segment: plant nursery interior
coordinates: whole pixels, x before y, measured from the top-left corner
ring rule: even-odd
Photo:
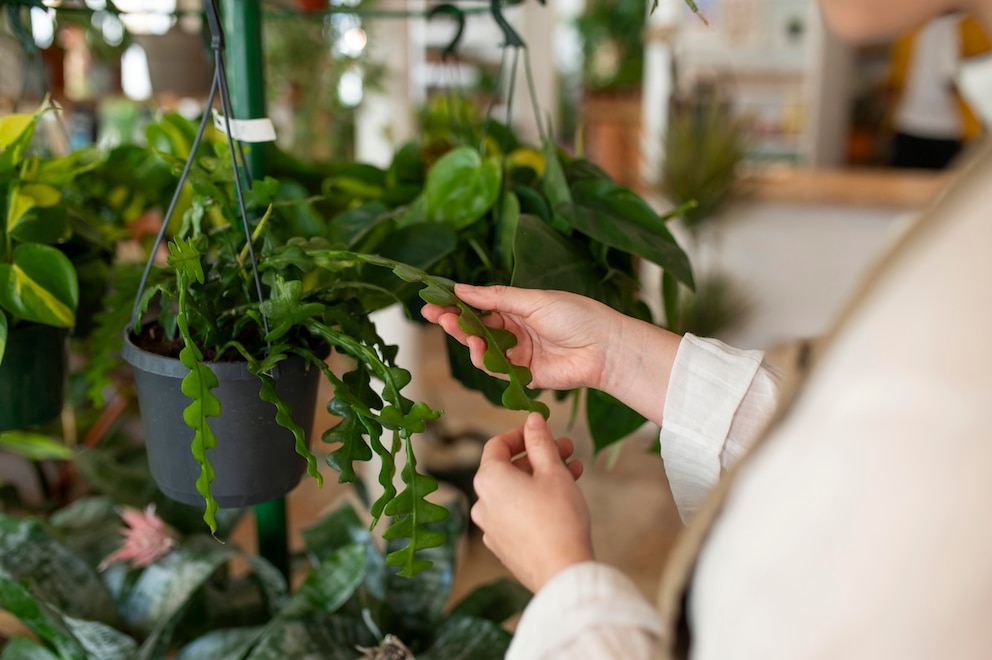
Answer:
[[[899,108],[915,75],[908,34],[854,45],[832,35],[811,0],[71,0],[12,0],[0,9],[0,658],[503,658],[531,595],[489,549],[470,514],[483,444],[540,411],[586,467],[578,483],[588,505],[596,559],[620,570],[652,602],[669,552],[684,527],[668,484],[657,425],[602,391],[531,388],[531,372],[512,362],[514,337],[455,296],[454,282],[571,291],[658,326],[759,351],[783,374],[800,368],[885,250],[937,196],[992,114],[989,37],[957,15],[963,35],[954,71],[959,134],[940,141],[950,152],[908,151]],[[420,314],[425,303],[455,308],[465,333],[485,340],[487,373],[474,366],[468,350]]]

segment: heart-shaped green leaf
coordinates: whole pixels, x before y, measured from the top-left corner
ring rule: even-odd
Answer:
[[[11,264],[0,264],[0,306],[21,319],[58,327],[72,327],[75,322],[75,311],[78,304],[79,294],[76,272],[69,258],[56,248],[40,244],[27,243],[16,246]]]
[[[611,247],[640,256],[660,266],[689,287],[693,287],[693,276],[688,258],[666,227],[664,222],[644,200],[631,191],[610,181],[598,179],[584,179],[575,183],[571,190],[573,202],[568,208],[568,216],[574,228]]]
[[[50,244],[63,242],[71,236],[71,229],[67,212],[62,200],[61,192],[50,184],[21,184],[11,188],[10,192],[7,222],[7,231],[11,237],[19,241]]]
[[[469,226],[484,215],[495,203],[501,188],[501,171],[498,159],[482,157],[475,149],[463,147],[449,152],[436,161],[429,171],[425,187],[427,206],[427,215],[430,220],[445,223],[457,230]]]

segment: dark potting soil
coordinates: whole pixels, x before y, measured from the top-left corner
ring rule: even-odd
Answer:
[[[136,335],[132,333],[131,339],[135,346],[143,350],[158,355],[178,359],[180,351],[185,347],[182,338],[178,337],[171,339],[167,338],[161,327],[155,324],[148,324],[143,326],[140,334]],[[244,358],[235,350],[231,349],[219,357],[216,353],[216,349],[212,348],[205,349],[202,345],[200,348],[206,362],[244,362]]]

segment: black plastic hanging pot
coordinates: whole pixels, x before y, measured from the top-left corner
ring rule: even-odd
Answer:
[[[67,368],[67,330],[39,324],[25,324],[11,327],[0,368],[0,431],[19,429],[48,422],[60,414],[63,406],[66,386]]]
[[[210,490],[221,508],[248,506],[283,496],[298,484],[306,466],[305,460],[296,453],[294,435],[275,422],[276,407],[259,398],[260,381],[242,362],[206,363],[218,377],[219,385],[213,392],[221,401],[222,413],[208,421],[217,439],[217,447],[207,450],[207,457],[217,474]],[[201,468],[190,452],[194,431],[183,421],[183,411],[191,402],[181,391],[181,381],[189,371],[178,359],[158,355],[139,348],[126,335],[121,355],[133,367],[149,465],[153,479],[164,494],[177,501],[202,507],[203,499],[194,486]],[[302,358],[292,356],[279,364],[275,378],[277,394],[291,406],[293,420],[306,431],[309,443],[321,370],[308,367]]]

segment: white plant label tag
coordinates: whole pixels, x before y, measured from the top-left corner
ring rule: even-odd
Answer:
[[[238,141],[250,143],[272,142],[276,140],[275,128],[270,118],[242,120],[234,119],[229,119],[231,136]],[[213,109],[214,127],[223,134],[227,134],[227,120],[219,113],[217,109]]]

